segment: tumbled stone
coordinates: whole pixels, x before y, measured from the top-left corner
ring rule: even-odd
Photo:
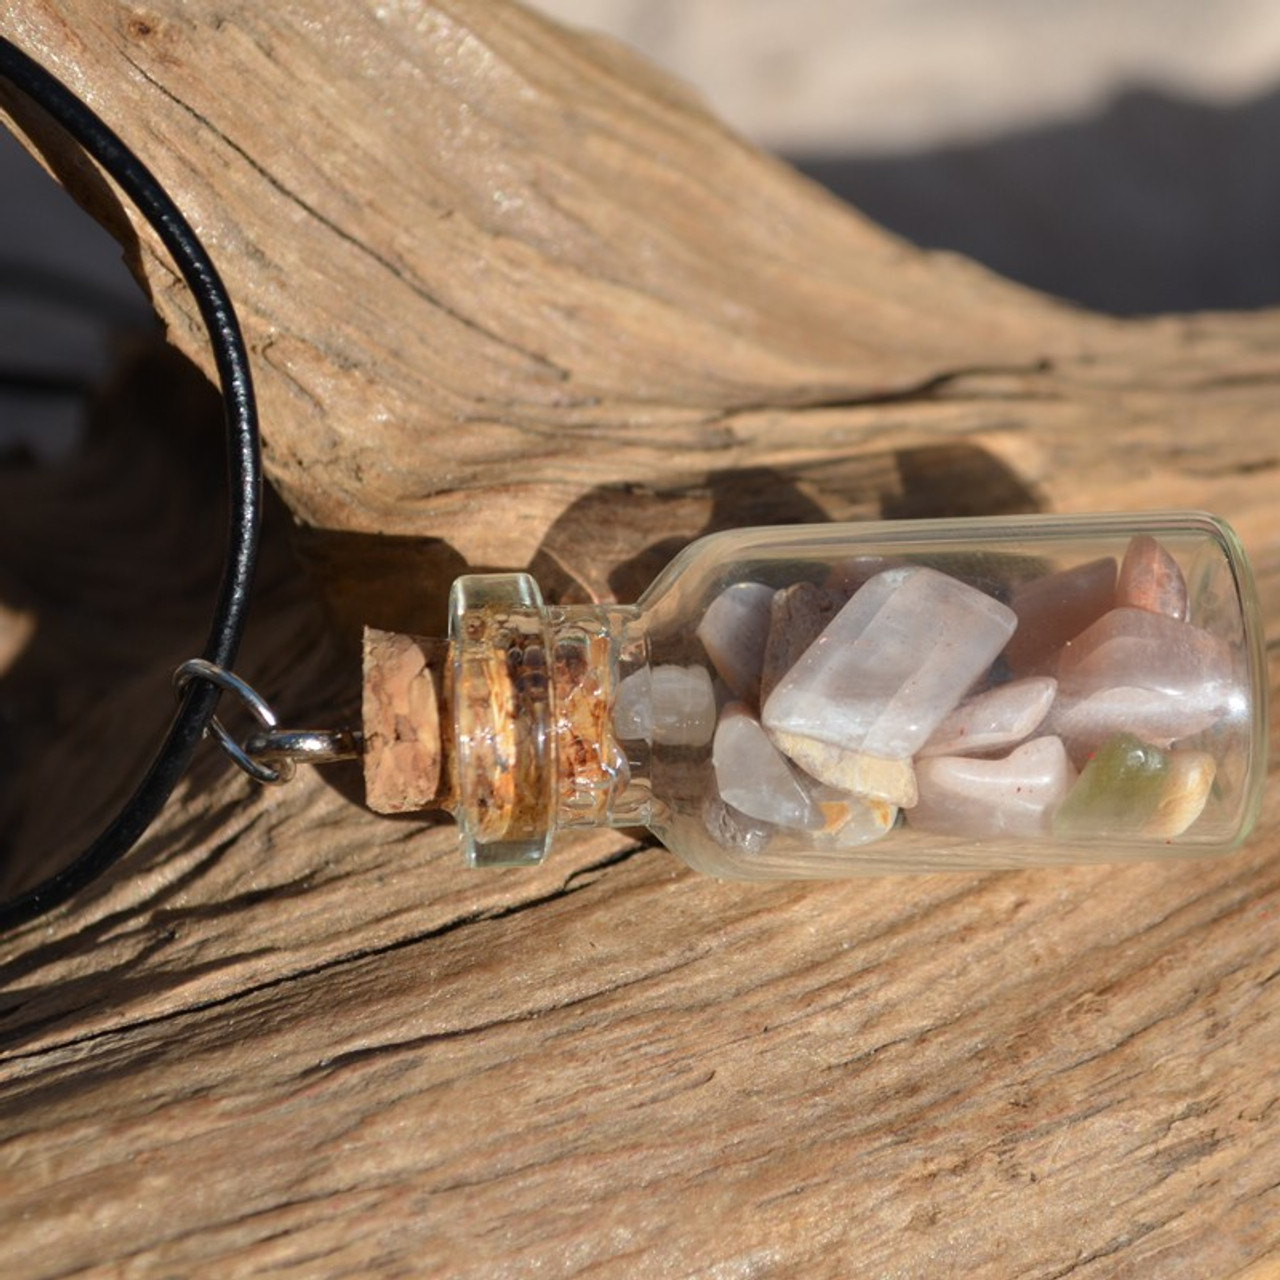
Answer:
[[[770,627],[770,605],[775,593],[773,588],[759,583],[746,582],[733,585],[721,593],[706,610],[696,633],[717,672],[735,696],[758,706],[760,694],[760,679]]]
[[[1078,635],[1114,606],[1117,564],[1113,558],[1104,558],[1032,580],[1017,587],[1010,598],[1010,605],[1017,617],[1018,626],[1003,654],[1010,673],[1016,677],[1054,673],[1058,653],[1064,643]]]
[[[1181,694],[1160,690],[1120,686],[1082,695],[1061,692],[1046,721],[1046,728],[1063,739],[1073,759],[1080,764],[1102,744],[1119,733],[1127,732],[1156,746],[1167,747],[1177,740],[1189,737],[1215,725],[1230,708],[1229,698],[1217,687],[1194,687]]]
[[[905,562],[900,559],[877,555],[859,555],[835,561],[829,566],[823,587],[839,600],[841,605],[845,602],[870,579],[889,568],[904,567]]]
[[[998,686],[964,701],[941,722],[919,753],[924,756],[945,755],[970,755],[992,751],[1011,746],[1029,737],[1043,721],[1052,705],[1058,682],[1050,677],[1032,677]]]
[[[1184,622],[1188,615],[1188,594],[1184,577],[1175,559],[1156,539],[1148,535],[1138,535],[1131,540],[1121,564],[1116,593],[1116,604],[1145,610],[1170,617]]]
[[[907,815],[908,826],[929,832],[978,839],[1007,837],[1034,838],[1048,833],[1050,816],[1067,795],[1076,775],[1062,743],[1057,737],[1047,736],[1028,741],[1003,758],[980,758],[956,756],[931,757],[917,762],[918,803]]]
[[[813,738],[774,731],[769,734],[779,748],[807,774],[837,790],[881,801],[897,807],[908,808],[915,804],[917,795],[913,764],[909,758],[885,758],[819,741]]]
[[[717,795],[706,796],[702,806],[701,815],[704,828],[716,843],[730,851],[747,854],[761,854],[767,849],[775,830],[771,825],[749,817],[728,805]],[[714,869],[700,868],[714,873]]]
[[[830,622],[768,696],[763,712],[765,727],[795,760],[795,743],[805,739],[869,758],[905,763],[908,776],[910,759],[1006,644],[1016,622],[1013,612],[992,598],[934,570],[916,566],[882,572],[863,586]],[[860,789],[814,774],[846,791]]]
[[[1067,688],[1100,687],[1124,683],[1137,687],[1166,688],[1181,692],[1188,684],[1226,681],[1230,672],[1230,654],[1225,642],[1204,629],[1151,612],[1130,607],[1114,608],[1063,647],[1057,670],[1059,681]]]
[[[1198,819],[1211,795],[1217,764],[1208,753],[1189,751],[1166,752],[1127,733],[1112,738],[1090,761],[1053,821],[1055,833],[1064,838],[1132,837],[1168,841],[1181,835]]]
[[[820,812],[822,825],[815,833],[815,839],[821,838],[824,844],[839,849],[857,847],[880,839],[895,827],[900,812],[897,806],[882,800],[840,792],[824,785],[810,789],[809,794]]]
[[[824,818],[789,763],[744,704],[732,703],[725,707],[720,716],[712,747],[712,761],[718,793],[724,802],[746,816],[779,826],[812,830],[822,827]]]
[[[1088,763],[1052,819],[1053,834],[1063,839],[1139,836],[1154,819],[1165,792],[1166,778],[1169,772],[1169,757],[1166,752],[1130,734],[1118,734],[1103,745]]]
[[[658,745],[693,747],[702,746],[711,740],[716,724],[715,696],[710,676],[703,667],[668,664],[635,671],[618,683],[613,712],[613,729],[619,739],[638,739]]]
[[[1156,613],[1127,607],[1111,610],[1063,648],[1057,670],[1060,687],[1069,696],[1083,696],[1107,688],[1124,687],[1162,691],[1195,706],[1207,698],[1225,707],[1233,696],[1231,651],[1225,642],[1208,631]]]
[[[769,629],[760,683],[761,701],[767,700],[774,688],[848,601],[850,596],[835,590],[825,589],[808,582],[801,582],[778,591],[771,601]]]
[[[1210,795],[1216,773],[1216,762],[1212,756],[1204,752],[1175,751],[1170,753],[1165,785],[1154,812],[1141,831],[1142,836],[1157,839],[1172,839],[1181,835],[1193,824],[1203,811]]]

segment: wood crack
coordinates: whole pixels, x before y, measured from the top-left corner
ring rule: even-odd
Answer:
[[[498,908],[479,911],[394,941],[329,957],[316,964],[289,971],[207,1001],[196,1002],[167,1010],[154,1016],[127,1021],[81,1035],[52,1041],[34,1049],[0,1054],[0,1063],[38,1060],[51,1053],[82,1048],[99,1040],[128,1036],[136,1032],[236,1004],[253,997],[303,981],[338,972],[347,967],[435,941],[467,928],[502,921],[562,900],[595,884],[603,873],[648,850],[651,846],[639,843],[574,870],[563,883],[551,891]],[[40,1025],[33,1024],[14,1031],[38,1032]],[[64,1011],[56,1016],[59,1022],[67,1016]]]
[[[408,275],[403,267],[359,237],[353,234],[285,184],[261,162],[199,111],[172,91],[127,52],[121,54],[144,80],[185,112],[226,146],[281,196],[342,242],[366,257],[421,300],[466,329],[525,360],[561,381],[568,381],[571,373],[550,359],[532,351],[492,330],[447,304],[421,281]]]
[[[485,1020],[365,1047],[323,1059],[301,1072],[299,1078],[304,1081],[316,1076],[327,1077],[352,1067],[413,1052],[439,1044],[468,1039],[501,1029],[530,1023],[654,981],[661,981],[698,962],[700,956],[688,956],[670,964],[605,987],[590,990],[546,1004],[522,1007],[508,1016]]]
[[[1109,1242],[1105,1247],[1090,1251],[1065,1268],[1048,1273],[1047,1280],[1062,1280],[1066,1277],[1078,1274],[1082,1269],[1115,1256],[1158,1229],[1163,1224],[1155,1222],[1138,1222],[1128,1231]]]
[[[1056,367],[1050,358],[1045,357],[1024,364],[1008,365],[970,365],[939,371],[907,386],[847,393],[817,391],[807,392],[802,388],[780,389],[778,396],[766,400],[734,402],[702,418],[705,423],[717,423],[733,418],[778,411],[804,411],[853,410],[871,407],[938,401],[947,389],[970,378],[985,377],[1030,377],[1050,373]],[[995,398],[981,395],[980,399]]]

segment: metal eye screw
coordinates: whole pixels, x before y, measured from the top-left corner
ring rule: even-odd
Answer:
[[[223,750],[241,770],[259,782],[268,785],[282,784],[293,778],[296,763],[322,764],[357,758],[361,749],[361,734],[351,730],[282,730],[278,728],[278,717],[262,696],[240,677],[204,659],[190,659],[176,669],[173,680],[176,695],[180,698],[191,680],[204,680],[237,697],[261,726],[261,731],[253,734],[242,744],[236,742],[216,715],[211,718],[207,732],[213,735]]]

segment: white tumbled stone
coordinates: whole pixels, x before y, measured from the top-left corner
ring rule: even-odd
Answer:
[[[770,734],[810,740],[879,759],[904,760],[914,755],[1003,648],[1017,623],[1012,611],[988,595],[927,567],[914,566],[881,572],[857,591],[772,691],[763,710],[763,721]]]
[[[708,795],[703,802],[701,813],[704,828],[715,843],[725,849],[737,854],[756,855],[764,853],[777,829],[771,824],[754,819],[727,804],[717,795]]]
[[[734,809],[748,817],[783,827],[813,830],[823,826],[823,815],[787,760],[772,742],[750,710],[743,703],[731,703],[722,712],[715,733],[712,749],[712,763],[720,798]]]
[[[736,697],[758,705],[761,674],[769,631],[774,588],[759,583],[746,582],[733,585],[721,593],[705,611],[696,633],[720,677]]]
[[[621,739],[638,739],[658,745],[693,747],[703,746],[712,738],[716,723],[715,696],[710,676],[703,667],[668,664],[638,670],[625,677],[618,685],[613,712],[614,733]]]
[[[1050,677],[1031,677],[995,687],[964,701],[944,718],[919,753],[923,756],[944,755],[971,755],[1009,747],[1026,739],[1040,726],[1052,705],[1058,682]]]
[[[1062,742],[1055,736],[1044,736],[1023,744],[1005,757],[995,759],[953,756],[931,757],[917,762],[918,802],[906,817],[911,827],[941,835],[953,835],[967,838],[1036,837],[1046,834],[1053,811],[1067,795],[1076,774]]]

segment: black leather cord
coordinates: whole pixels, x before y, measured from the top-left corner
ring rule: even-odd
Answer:
[[[233,666],[244,626],[257,549],[261,510],[261,469],[256,402],[241,330],[226,289],[194,231],[157,180],[111,129],[57,79],[4,38],[0,36],[0,74],[56,121],[122,189],[162,240],[195,298],[211,342],[224,401],[229,459],[231,514],[227,554],[212,623],[202,657],[226,669]],[[115,818],[73,862],[43,882],[0,906],[0,931],[22,924],[60,905],[110,867],[138,841],[156,817],[187,768],[215,710],[220,691],[207,681],[192,681],[143,780]]]

